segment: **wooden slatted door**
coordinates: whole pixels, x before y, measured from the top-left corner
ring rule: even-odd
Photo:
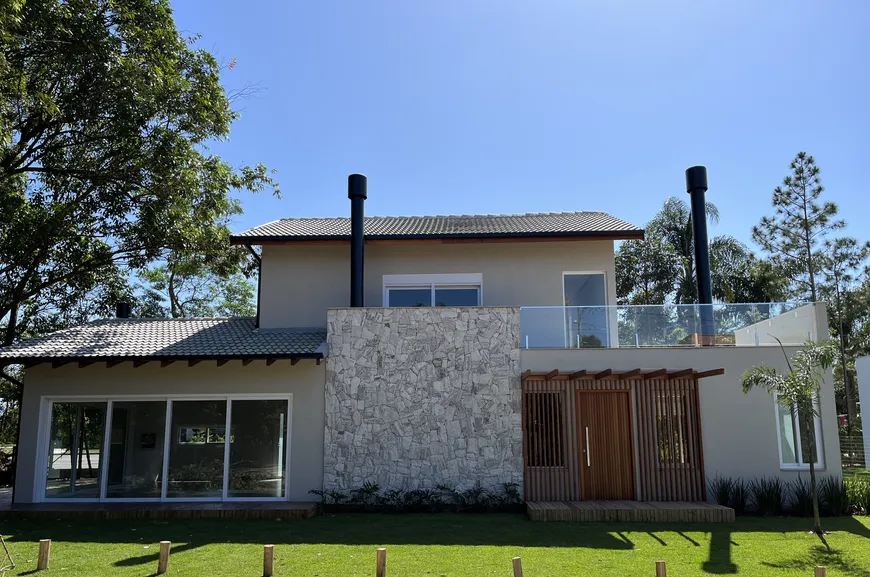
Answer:
[[[577,405],[581,495],[582,500],[632,500],[636,498],[635,487],[635,475],[633,463],[632,418],[630,404],[630,393],[626,391],[578,391],[576,398]]]

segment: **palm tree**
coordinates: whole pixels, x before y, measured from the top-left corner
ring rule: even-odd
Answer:
[[[806,452],[811,456],[808,460],[814,519],[813,533],[818,536],[830,552],[830,547],[825,539],[820,520],[815,467],[816,444],[814,418],[820,416],[820,389],[824,378],[824,374],[833,364],[836,353],[836,346],[831,340],[820,343],[809,341],[790,360],[780,342],[789,370],[788,374],[781,374],[774,368],[765,365],[748,368],[742,375],[741,383],[744,394],[757,387],[766,390],[782,408],[789,408],[793,417],[797,416],[801,433],[800,437],[809,441]]]
[[[666,200],[662,208],[648,224],[648,228],[666,241],[674,250],[681,260],[682,266],[678,276],[676,293],[674,299],[677,304],[689,304],[697,301],[697,293],[694,269],[694,246],[691,210],[688,204],[683,200],[676,197],[672,197]],[[709,201],[706,205],[707,219],[713,223],[717,223],[719,219],[719,213],[717,207]]]

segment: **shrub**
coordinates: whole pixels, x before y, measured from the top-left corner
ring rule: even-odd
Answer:
[[[853,476],[845,480],[844,484],[846,491],[847,499],[850,511],[858,514],[862,514],[866,515],[870,514],[870,478],[866,477]]]
[[[728,504],[734,510],[736,515],[743,515],[746,511],[748,502],[749,502],[751,493],[749,484],[741,478],[734,480]]]
[[[764,516],[781,515],[784,508],[784,501],[785,487],[781,479],[777,477],[763,477],[750,483],[750,490],[753,506],[756,512]]]
[[[799,477],[790,484],[790,491],[791,495],[790,504],[790,509],[793,514],[800,516],[813,516],[813,511],[812,492],[809,482]]]
[[[349,503],[354,505],[371,506],[378,504],[380,500],[380,489],[378,485],[367,481],[362,487],[351,491]]]
[[[708,484],[710,494],[718,505],[724,506],[728,506],[731,501],[732,493],[735,483],[734,479],[730,477],[722,477],[717,474]]]
[[[459,512],[506,511],[520,512],[523,500],[519,490],[519,485],[515,483],[503,483],[501,492],[491,492],[482,487],[480,483],[466,490],[458,490],[451,486],[441,485],[435,489],[397,490],[389,490],[382,494],[377,484],[366,482],[362,487],[351,491],[350,496],[336,491],[312,490],[308,493],[321,497],[319,511],[336,512],[381,511],[386,512],[438,512],[448,510]]]
[[[842,477],[829,476],[821,479],[819,486],[819,498],[821,514],[835,516],[848,515],[851,509],[845,484]]]

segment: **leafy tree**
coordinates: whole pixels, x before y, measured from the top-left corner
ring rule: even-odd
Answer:
[[[850,422],[857,418],[857,396],[854,385],[853,374],[847,366],[854,363],[853,350],[849,343],[854,327],[854,320],[846,320],[856,313],[866,312],[867,302],[856,302],[856,298],[865,295],[854,290],[858,274],[867,274],[863,268],[870,254],[870,243],[859,243],[855,238],[843,237],[827,240],[824,245],[824,250],[819,259],[819,274],[821,278],[820,293],[828,302],[828,309],[832,312],[830,326],[832,332],[836,335],[839,342],[839,362],[846,402],[847,414]]]
[[[744,393],[748,393],[755,388],[761,388],[767,391],[781,407],[790,410],[793,416],[797,416],[802,438],[810,441],[806,451],[812,457],[808,460],[813,506],[814,522],[813,531],[822,541],[830,552],[830,547],[825,539],[820,520],[814,457],[817,453],[814,422],[814,417],[819,417],[820,403],[820,391],[824,378],[824,374],[832,365],[836,352],[836,347],[831,341],[821,343],[809,342],[790,359],[780,343],[789,370],[788,374],[781,374],[774,368],[765,365],[748,368],[742,375],[741,383]]]
[[[839,208],[832,202],[820,202],[820,196],[824,190],[819,176],[820,171],[813,157],[800,151],[790,165],[792,174],[784,178],[782,185],[774,189],[772,203],[776,213],[771,217],[763,217],[758,225],[752,231],[753,240],[761,246],[788,275],[795,285],[795,293],[801,298],[809,297],[812,302],[817,302],[818,296],[816,277],[820,269],[820,260],[819,248],[826,235],[845,226],[844,221],[835,219]]]
[[[770,261],[759,259],[743,244],[729,236],[720,236],[713,239],[710,249],[711,269],[713,296],[718,300],[729,303],[762,303],[779,302],[785,299],[787,295],[786,284],[781,274]]]
[[[619,304],[644,305],[664,303],[667,298],[673,291],[682,265],[681,258],[665,240],[653,232],[648,232],[643,240],[634,240],[624,241],[616,252],[615,259],[617,294]]]
[[[668,198],[662,208],[647,225],[647,230],[662,238],[680,258],[682,265],[677,280],[677,286],[674,301],[679,304],[684,304],[697,302],[697,291],[694,266],[694,240],[690,207],[685,201],[676,197]],[[713,204],[708,202],[706,206],[707,217],[712,222],[718,222],[719,216],[718,210]]]
[[[141,272],[139,276],[143,283],[139,288],[137,316],[152,317],[174,317],[252,316],[256,313],[255,290],[242,268],[248,261],[247,255],[235,247],[216,259],[199,255],[173,255],[163,263]]]
[[[43,311],[70,301],[83,303],[132,269],[141,269],[170,252],[207,255],[221,252],[228,243],[228,219],[240,205],[229,196],[232,190],[275,188],[269,172],[263,165],[234,167],[209,151],[207,142],[226,139],[237,116],[220,81],[221,69],[214,56],[184,40],[176,30],[168,0],[29,0],[0,8],[4,23],[0,35],[0,318],[5,319],[4,344],[12,343],[21,333],[20,322],[28,309]]]

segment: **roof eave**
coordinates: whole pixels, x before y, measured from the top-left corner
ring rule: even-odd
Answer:
[[[186,361],[237,360],[265,360],[274,359],[278,360],[293,359],[325,359],[324,352],[306,353],[249,354],[223,354],[179,355],[141,355],[133,356],[129,355],[109,356],[78,355],[54,356],[28,356],[8,357],[0,358],[0,366],[5,366],[18,364],[27,365],[33,365],[47,363],[68,363],[85,362],[89,363],[112,362],[157,361],[169,361],[182,362]]]
[[[435,241],[464,240],[509,239],[523,242],[532,239],[584,240],[597,239],[620,240],[635,240],[644,239],[645,229],[631,229],[633,230],[583,231],[560,231],[509,233],[467,233],[439,234],[365,235],[365,241],[410,241],[431,240]],[[245,245],[306,243],[329,242],[349,242],[351,235],[230,235],[230,245],[240,246]]]

